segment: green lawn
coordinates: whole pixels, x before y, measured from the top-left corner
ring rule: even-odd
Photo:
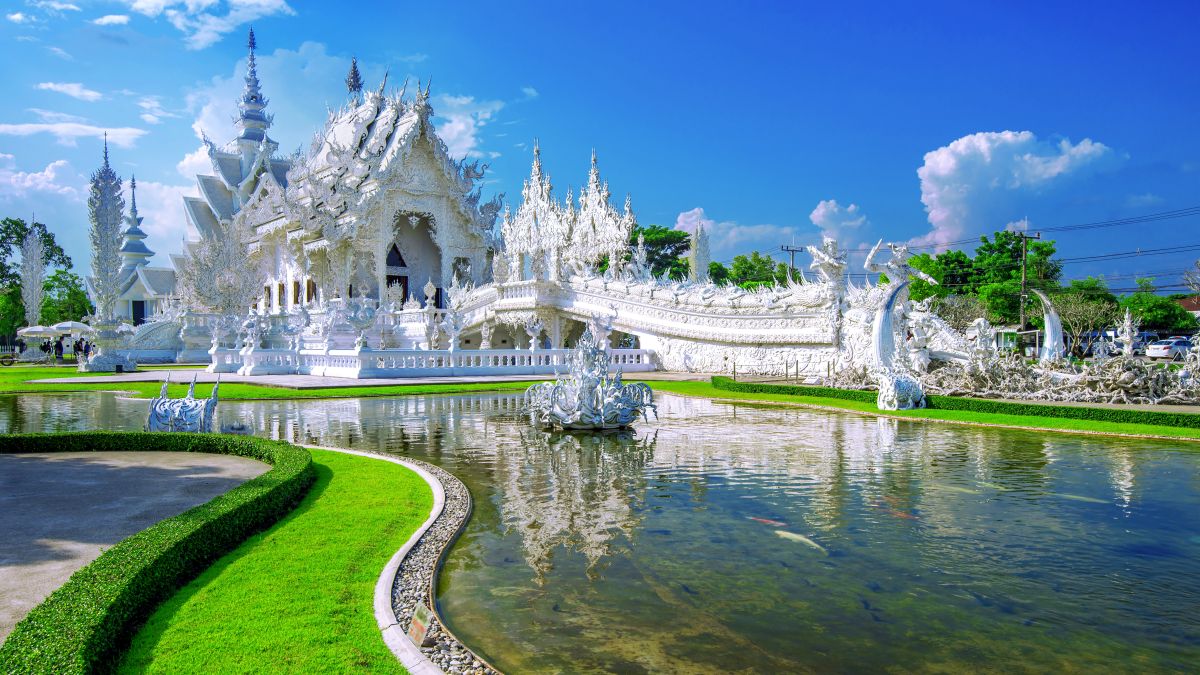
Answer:
[[[466,393],[484,391],[522,391],[535,381],[494,383],[457,383],[422,385],[369,385],[306,390],[239,383],[221,383],[220,398],[228,400],[304,399]],[[32,383],[28,380],[112,375],[109,373],[79,373],[73,367],[13,366],[0,369],[0,394],[31,393],[53,393],[118,390],[140,398],[151,398],[158,395],[162,384],[157,382],[89,383]],[[142,367],[149,370],[169,370],[176,373],[169,388],[169,395],[177,397],[185,395],[191,371],[200,367],[167,365]],[[197,384],[196,395],[202,397],[210,396],[212,384]]]
[[[1131,435],[1149,435],[1194,440],[1200,440],[1200,429],[1072,419],[933,409],[888,411],[884,414],[896,417],[954,422],[997,425],[1041,430],[1094,432]],[[708,382],[655,381],[650,383],[655,390],[709,398],[808,405],[872,414],[881,414],[874,403],[822,397],[783,394],[739,392],[715,388]]]
[[[317,481],[298,508],[269,530],[250,539],[208,569],[159,608],[137,634],[121,665],[121,672],[405,672],[381,638],[373,613],[373,589],[379,574],[393,554],[428,516],[433,494],[419,475],[394,463],[328,451],[313,450]]]

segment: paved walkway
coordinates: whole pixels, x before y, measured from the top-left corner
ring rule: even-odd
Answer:
[[[268,375],[246,376],[231,374],[220,374],[220,380],[224,383],[239,383],[304,390],[309,389],[411,385],[510,382],[553,379],[546,375],[519,375],[383,378],[358,379],[307,375]],[[30,380],[35,383],[74,384],[85,383],[162,382],[169,371],[155,370],[113,375]],[[709,381],[711,374],[660,372],[625,373],[624,379],[628,381],[641,380]],[[170,379],[174,383],[188,383],[195,374],[199,383],[210,383],[216,381],[218,375],[200,370],[188,369],[173,372]]]
[[[117,542],[159,521],[207,501],[270,469],[269,465],[247,458],[210,454],[163,452],[109,452],[93,453],[0,454],[0,642],[23,616],[78,570]]]

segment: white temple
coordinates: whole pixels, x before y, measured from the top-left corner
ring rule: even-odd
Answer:
[[[134,195],[121,246],[121,294],[136,319],[138,301],[155,303],[153,320],[140,327],[125,347],[137,360],[207,362],[211,371],[244,374],[306,374],[355,378],[506,374],[547,375],[564,370],[572,347],[588,326],[613,363],[627,372],[653,370],[790,375],[809,382],[879,388],[882,408],[924,406],[924,389],[946,393],[964,385],[1004,397],[1129,395],[1130,387],[1107,391],[1088,378],[1120,379],[1138,364],[1133,360],[1112,361],[1103,375],[1061,367],[1061,331],[1038,369],[997,354],[991,328],[982,318],[966,333],[953,329],[926,305],[908,300],[908,279],[924,276],[909,265],[906,245],[875,245],[865,269],[893,280],[886,285],[856,287],[848,281],[846,256],[832,238],[809,248],[814,275],[752,290],[714,284],[708,277],[708,232],[693,232],[687,281],[653,277],[641,242],[630,242],[637,223],[629,196],[616,208],[594,152],[583,188],[558,198],[535,143],[531,171],[515,208],[503,204],[503,194],[484,200],[479,182],[488,166],[451,158],[433,126],[429,87],[388,92],[386,78],[375,91],[364,92],[355,66],[347,80],[349,100],[330,115],[307,151],[282,159],[268,134],[272,120],[258,79],[251,31],[248,67],[233,139],[220,147],[204,137],[213,173],[197,176],[200,198],[184,198],[187,217],[201,237],[174,259],[176,275],[149,267]],[[1135,395],[1155,402],[1200,399],[1200,379],[1177,375],[1169,386],[1154,385]],[[1048,326],[1054,310],[1045,299]],[[108,199],[118,213],[120,196]]]

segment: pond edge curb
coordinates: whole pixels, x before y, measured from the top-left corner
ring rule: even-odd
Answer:
[[[408,637],[406,630],[412,616],[399,616],[394,593],[404,572],[403,566],[417,546],[425,542],[431,528],[444,516],[453,516],[455,509],[447,510],[448,499],[446,487],[437,473],[444,473],[447,478],[455,482],[465,504],[458,522],[451,524],[449,535],[440,545],[429,572],[429,586],[421,601],[432,610],[435,620],[430,627],[430,634],[441,633],[453,645],[482,666],[479,671],[487,673],[500,673],[497,669],[480,657],[449,631],[437,610],[435,596],[436,581],[447,552],[465,527],[473,509],[471,495],[463,482],[446,470],[426,462],[378,452],[305,444],[298,444],[305,448],[336,452],[392,462],[413,471],[429,485],[433,493],[433,504],[428,518],[392,556],[382,570],[377,580],[373,594],[373,610],[384,643],[405,668],[413,675],[430,675],[447,673]]]

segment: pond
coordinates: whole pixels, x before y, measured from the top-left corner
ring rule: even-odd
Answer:
[[[447,560],[438,600],[451,629],[486,658],[507,672],[776,672],[1026,670],[1197,671],[1200,650],[1200,446],[900,421],[834,413],[658,395],[660,418],[623,437],[546,433],[530,428],[518,395],[484,395],[221,403],[220,418],[244,420],[267,437],[391,452],[435,462],[465,480],[475,499],[475,514]],[[85,428],[141,428],[147,402],[89,394],[0,397],[0,430],[45,431]]]

